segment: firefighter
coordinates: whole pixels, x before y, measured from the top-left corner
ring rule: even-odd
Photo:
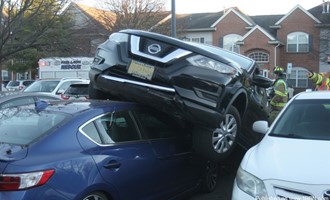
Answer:
[[[307,74],[308,78],[315,84],[315,90],[329,90],[330,88],[330,81],[329,74],[330,72],[322,73],[317,73],[312,71],[308,71]]]
[[[286,81],[285,72],[283,68],[279,67],[275,67],[274,72],[275,76],[276,74],[276,79],[273,84],[272,89],[273,87],[273,95],[271,98],[270,103],[271,109],[269,119],[270,123],[272,123],[280,111],[281,111],[288,101],[288,85]]]

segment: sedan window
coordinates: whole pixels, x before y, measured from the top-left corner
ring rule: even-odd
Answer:
[[[121,142],[126,142],[140,140],[140,136],[137,130],[134,122],[129,112],[127,111],[123,111],[121,112],[117,112],[108,114],[98,118],[94,121],[86,125],[81,129],[83,133],[96,143],[101,144],[109,144]]]

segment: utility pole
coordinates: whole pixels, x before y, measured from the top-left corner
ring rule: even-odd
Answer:
[[[171,23],[172,37],[176,38],[176,21],[175,6],[175,0],[172,0],[171,3],[171,15],[172,15],[171,19]]]

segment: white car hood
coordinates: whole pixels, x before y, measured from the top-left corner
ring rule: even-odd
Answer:
[[[242,168],[250,173],[263,180],[272,179],[295,182],[314,184],[330,184],[330,141],[316,140],[293,139],[287,138],[273,137],[266,135],[260,143],[249,150],[244,157],[241,163]]]

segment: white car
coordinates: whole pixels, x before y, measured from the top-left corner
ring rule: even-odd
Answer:
[[[88,79],[74,78],[67,78],[57,79],[53,79],[49,78],[51,79],[40,79],[36,81],[27,87],[22,91],[25,92],[40,92],[49,93],[55,95],[61,96],[67,89],[71,84],[75,83],[86,82],[87,80]]]
[[[330,91],[315,91],[311,92],[303,92],[294,96],[269,128],[267,121],[258,121],[253,124],[253,131],[266,134],[261,142],[247,151],[241,163],[236,176],[233,187],[232,200],[248,200],[252,199],[265,200],[278,200],[282,199],[291,200],[321,200],[330,199],[330,161],[329,157],[330,153]]]

